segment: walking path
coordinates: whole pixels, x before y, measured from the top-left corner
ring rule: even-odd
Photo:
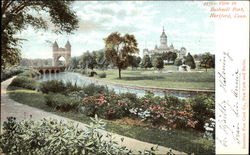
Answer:
[[[22,104],[19,103],[9,98],[9,95],[8,95],[6,90],[8,86],[13,79],[14,77],[12,78],[7,80],[1,83],[1,134],[2,132],[2,126],[3,122],[7,120],[7,117],[12,116],[16,117],[18,121],[31,118],[33,120],[39,120],[43,118],[54,118],[59,120],[68,121],[73,121],[75,125],[76,124],[79,124],[80,129],[81,128],[86,128],[87,125],[70,119],[53,114],[44,111],[39,109]],[[120,138],[124,138],[124,140],[122,144],[126,146],[128,149],[135,150],[141,150],[146,149],[150,150],[151,147],[157,145],[149,143],[140,141],[132,138],[127,137],[112,133],[112,134],[116,141],[120,142]],[[158,147],[159,151],[157,153],[161,154],[165,154],[171,149],[161,146]],[[173,153],[178,154],[185,154],[185,153],[172,150]],[[106,132],[108,131],[104,131],[102,132]]]

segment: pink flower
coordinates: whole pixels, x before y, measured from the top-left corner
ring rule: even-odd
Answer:
[[[168,119],[168,124],[172,124],[174,122],[171,118],[169,121]]]
[[[177,126],[175,123],[173,126],[174,130]]]

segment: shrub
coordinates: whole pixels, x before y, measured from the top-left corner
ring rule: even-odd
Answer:
[[[94,71],[92,71],[89,73],[89,77],[93,77],[94,76],[98,74]]]
[[[145,96],[141,98],[142,106],[141,110],[142,109],[149,112],[149,115],[143,120],[152,123],[152,125],[157,126],[165,126],[169,128],[188,128],[186,127],[194,128],[197,123],[197,121],[192,117],[193,110],[192,112],[191,106],[188,105],[185,100],[178,99],[178,98],[173,96],[167,95],[164,97],[154,96],[154,94],[149,92],[145,95]]]
[[[96,114],[102,118],[111,119],[117,119],[125,117],[133,117],[142,118],[142,121],[146,121],[150,123],[154,126],[162,126],[170,128],[195,128],[197,123],[198,123],[197,119],[193,117],[193,111],[189,103],[185,100],[179,99],[173,96],[166,96],[164,97],[154,96],[154,93],[149,92],[143,97],[139,98],[134,94],[130,93],[116,94],[100,94],[92,96],[89,96],[83,99],[83,105],[85,109],[84,113],[89,116],[93,116]]]
[[[138,98],[136,94],[127,92],[128,93],[121,93],[120,96],[123,100],[125,100],[127,107],[128,108],[130,112],[130,116],[133,117],[139,117],[139,113],[143,111],[143,109],[144,109],[145,112],[145,109],[143,108],[142,108],[143,106],[141,101],[140,98]]]
[[[5,70],[1,71],[1,82],[7,79],[12,77],[13,76],[17,75],[25,71],[24,70],[23,68],[12,68]]]
[[[106,78],[107,74],[106,76],[106,73],[102,73],[97,75],[101,78]]]
[[[109,90],[106,86],[97,85],[93,84],[89,84],[89,85],[83,87],[82,89],[85,93],[86,94],[89,96],[92,96],[98,94],[107,94],[114,93],[114,92]]]
[[[72,155],[81,154],[94,154],[98,155],[109,154],[131,154],[132,151],[123,146],[118,145],[118,142],[114,141],[112,135],[103,133],[98,130],[104,129],[104,123],[100,120],[96,118],[91,120],[93,123],[86,129],[82,129],[72,124],[72,122],[65,123],[61,121],[57,121],[56,119],[43,119],[39,121],[28,120],[24,120],[20,122],[16,122],[15,118],[9,116],[8,122],[4,122],[3,127],[4,132],[0,137],[0,148],[3,153],[10,154],[74,154]],[[149,151],[149,153],[153,154],[153,151]]]
[[[198,125],[195,127],[199,130],[205,130],[204,127],[205,123],[209,121],[210,118],[215,118],[215,99],[214,95],[199,95],[195,97],[190,99],[189,101],[194,112],[194,116],[192,117],[197,120],[198,120]]]
[[[67,90],[67,94],[73,92],[82,90],[81,89],[81,87],[77,86],[77,85],[76,81],[73,85],[69,80],[68,82],[66,82],[65,86]]]
[[[33,78],[40,75],[40,73],[36,70],[32,69],[28,69],[26,70],[22,73],[18,75],[20,76],[24,76],[28,77]]]
[[[66,87],[64,83],[62,82],[64,81],[59,80],[61,81],[57,80],[49,80],[51,81],[47,81],[40,83],[40,90],[44,93],[48,94],[49,92],[58,93],[66,94]]]
[[[35,90],[37,88],[37,84],[36,80],[33,79],[28,77],[21,76],[17,76],[17,77],[13,79],[13,80],[10,84],[10,86],[13,86],[25,88]]]
[[[69,111],[73,109],[77,109],[78,104],[79,105],[77,100],[73,98],[71,98],[61,94],[50,93],[46,95],[45,96],[45,101],[48,106],[55,108],[62,111]]]
[[[122,99],[119,95],[113,94],[108,95],[100,94],[99,95],[91,96],[89,96],[83,99],[83,104],[85,108],[85,114],[92,117],[97,114],[99,116],[103,118],[110,119],[115,119],[119,118],[126,117],[129,115],[129,108],[128,108],[126,100]]]

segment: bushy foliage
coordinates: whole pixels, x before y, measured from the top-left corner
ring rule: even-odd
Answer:
[[[130,114],[128,106],[126,100],[122,99],[121,96],[113,94],[108,95],[100,94],[99,95],[91,96],[87,97],[83,99],[83,104],[85,108],[85,113],[89,116],[93,116],[96,114],[101,117],[103,118],[110,119],[114,119],[126,117]]]
[[[188,54],[185,59],[185,64],[191,67],[191,69],[195,69],[196,67],[193,56],[189,53]]]
[[[142,68],[151,68],[152,67],[151,58],[150,59],[149,55],[145,55],[142,60],[141,65]]]
[[[89,78],[90,77],[92,77],[98,74],[94,71],[92,71],[88,73]]]
[[[86,129],[82,129],[75,125],[71,121],[66,123],[55,119],[43,119],[39,121],[28,120],[24,120],[20,122],[16,122],[16,119],[13,117],[9,117],[7,122],[3,122],[3,128],[4,132],[0,137],[0,148],[3,153],[10,154],[63,154],[61,155],[71,154],[75,155],[82,154],[89,154],[102,155],[106,154],[115,155],[129,155],[134,153],[137,154],[147,154],[153,155],[157,152],[157,147],[150,150],[145,150],[137,152],[133,152],[125,147],[127,146],[118,145],[118,142],[113,140],[112,134],[100,132],[100,129],[104,129],[105,123],[100,120],[96,117],[92,119],[92,123]],[[121,138],[121,143],[123,140]]]
[[[204,126],[207,121],[209,121],[210,118],[215,118],[215,100],[214,95],[199,95],[195,97],[190,99],[189,101],[194,112],[194,117],[197,121],[198,119],[198,123],[196,127],[196,128],[200,130],[204,130]]]
[[[157,127],[161,126],[169,128],[194,128],[200,130],[204,130],[204,125],[210,118],[214,118],[214,96],[196,96],[195,98],[187,99],[180,99],[176,97],[168,95],[163,97],[155,96],[152,92],[148,92],[144,97],[137,97],[136,94],[130,93],[115,94],[114,91],[110,91],[107,87],[93,84],[81,87],[74,85],[69,82],[65,84],[61,81],[47,81],[45,86],[41,88],[42,92],[47,93],[51,92],[56,93],[62,93],[60,94],[50,94],[46,96],[46,103],[50,106],[63,111],[75,110],[80,111],[91,117],[97,114],[102,118],[109,119],[118,119],[126,117],[135,118]]]
[[[64,81],[54,80],[49,80],[51,81],[47,81],[40,83],[40,91],[47,94],[50,92],[55,93],[59,93],[66,94],[66,87],[64,83],[62,82]]]
[[[37,84],[36,80],[33,79],[33,78],[22,76],[16,76],[18,77],[14,78],[10,84],[10,86],[20,87],[34,90],[37,88]]]
[[[162,57],[157,56],[157,57],[154,58],[152,63],[155,68],[159,69],[159,70],[164,68],[164,63]]]
[[[68,81],[68,83],[67,81],[65,85],[67,92],[67,94],[73,92],[77,92],[81,91],[81,87],[78,86],[76,82],[73,84],[71,83],[73,82]]]
[[[79,102],[74,98],[69,97],[61,94],[50,93],[46,95],[45,96],[45,101],[47,105],[62,111],[69,111],[73,109],[77,109],[77,108],[79,104],[78,104]]]
[[[204,129],[204,122],[210,119],[214,113],[214,106],[206,106],[209,105],[214,104],[214,99],[206,99],[201,101],[200,104],[205,104],[206,109],[202,108],[200,112],[199,108],[199,104],[197,103],[200,98],[198,97],[188,100],[184,99],[180,99],[176,97],[168,95],[164,97],[154,96],[154,93],[149,92],[143,97],[138,97],[134,94],[130,93],[118,94],[100,94],[92,96],[89,96],[83,99],[83,105],[85,114],[89,116],[93,116],[97,114],[101,117],[107,119],[116,119],[126,117],[135,117],[151,124],[154,126],[163,126],[169,128],[187,128]],[[205,110],[205,116],[200,116],[204,115],[203,110]]]
[[[88,85],[83,87],[82,88],[82,89],[85,93],[86,94],[89,96],[92,96],[98,94],[106,94],[113,93],[113,91],[108,89],[107,87],[99,85],[91,84]]]
[[[214,68],[215,66],[215,55],[213,55],[208,52],[203,54],[200,56],[201,61],[200,59],[200,65],[199,66],[206,69],[206,72],[208,68]]]
[[[84,86],[81,87],[76,84],[77,83],[73,84],[70,81],[66,82],[66,84],[61,80],[49,80],[51,81],[47,81],[40,83],[40,91],[46,94],[47,94],[50,92],[54,93],[58,93],[62,94],[67,95],[73,92],[81,92],[86,95],[81,95],[84,96],[92,96],[98,94],[105,94],[114,93],[114,91],[113,90],[109,90],[106,86],[97,85],[93,84],[91,84]]]
[[[144,120],[150,122],[155,126],[159,125],[163,125],[169,128],[194,128],[197,122],[197,121],[193,119],[193,116],[191,107],[185,101],[185,100],[178,99],[177,97],[167,95],[163,98],[158,96],[154,96],[152,93],[148,93],[147,95],[142,98],[143,106],[148,111],[150,115]]]
[[[40,75],[40,73],[36,70],[32,69],[28,69],[26,70],[22,73],[18,75],[20,76],[24,76],[28,77],[33,78]]]
[[[83,53],[79,58],[79,66],[80,64],[81,68],[85,68],[85,69],[89,68],[93,70],[97,65],[96,59],[94,53],[92,52],[87,51]]]
[[[105,73],[101,73],[97,75],[101,78],[106,78],[107,74]]]
[[[11,68],[9,69],[3,70],[1,73],[1,82],[7,79],[12,77],[13,76],[17,75],[25,71],[24,70],[23,68]]]

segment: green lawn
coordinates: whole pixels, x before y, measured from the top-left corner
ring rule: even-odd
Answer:
[[[194,131],[186,131],[178,130],[166,131],[154,128],[142,126],[135,125],[131,125],[120,123],[117,121],[111,121],[103,120],[107,123],[106,130],[122,135],[134,138],[143,141],[161,145],[167,147],[180,151],[188,153],[203,154],[215,154],[214,145],[215,147],[214,141],[207,140],[202,138],[202,133]],[[45,104],[44,95],[41,93],[34,91],[21,88],[9,87],[8,92],[11,98],[20,103],[24,104],[41,109],[46,111],[82,122],[87,124],[90,123],[90,118],[78,112],[73,111],[71,112],[61,112],[56,110],[49,107]]]
[[[175,72],[177,68],[176,66],[165,66],[164,70],[163,71],[149,70],[144,70],[140,69],[136,70],[132,70],[131,68],[125,69],[127,70],[122,70],[121,75],[122,73],[122,79],[118,79],[118,70],[113,69],[107,70],[94,70],[98,73],[106,72],[107,76],[106,78],[99,78],[97,75],[96,78],[105,81],[132,85],[149,86],[153,87],[170,88],[186,89],[205,90],[214,90],[215,88],[215,78],[214,69],[211,69],[206,72]],[[172,70],[173,72],[166,72]],[[195,71],[199,71],[197,70],[192,70]]]

